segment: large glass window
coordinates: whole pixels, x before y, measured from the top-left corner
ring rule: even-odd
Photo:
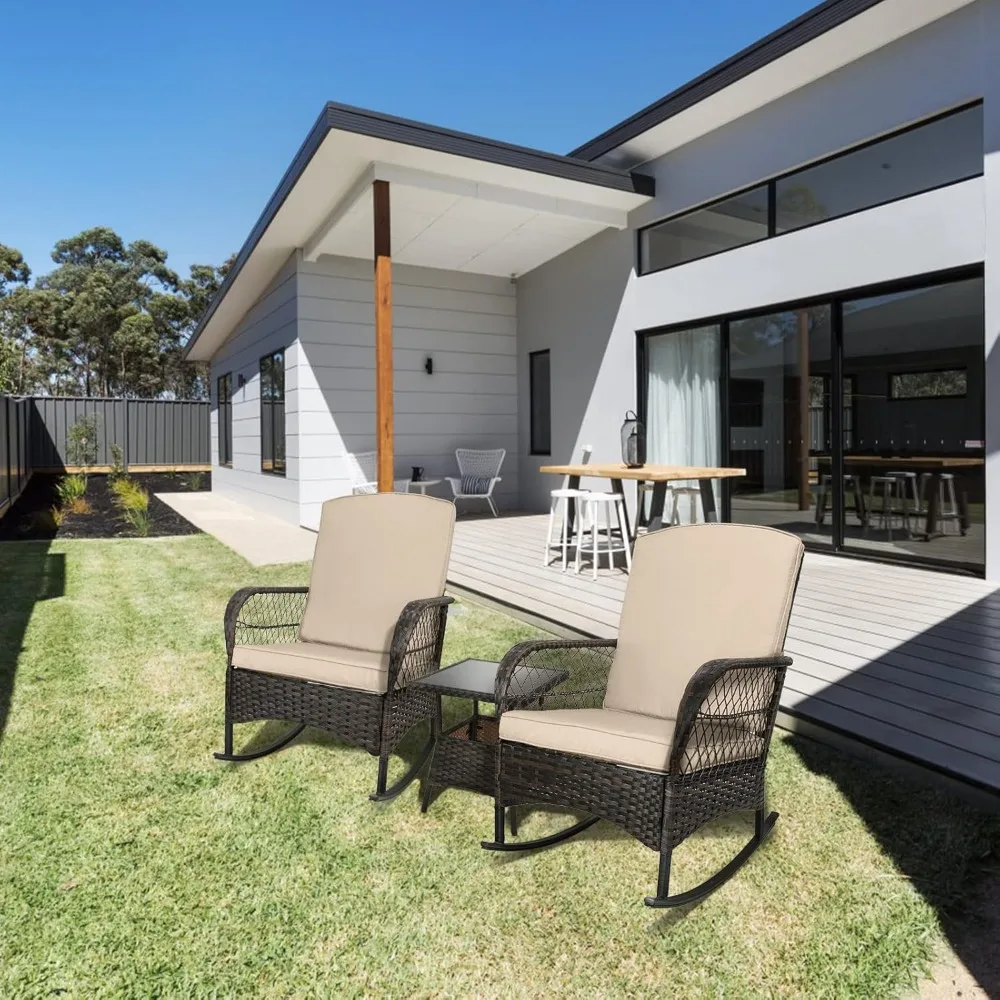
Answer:
[[[733,482],[730,494],[733,521],[769,525],[806,534],[812,541],[830,545],[833,537],[828,517],[821,523],[812,515],[814,495],[821,486],[817,456],[830,453],[832,427],[828,415],[830,406],[831,310],[827,305],[732,321],[729,325],[729,464],[746,469],[746,476]],[[748,386],[754,387],[753,405],[748,405]]]
[[[742,477],[727,480],[727,505],[718,505],[733,521],[774,526],[797,534],[812,545],[982,572],[985,554],[984,279],[978,276],[944,282],[889,286],[873,294],[789,307],[764,315],[734,316],[715,324],[643,335],[640,362],[645,371],[642,410],[646,421],[650,463],[705,466],[727,465],[747,470]],[[682,523],[699,517],[695,484],[672,484],[666,513]]]
[[[643,272],[660,270],[754,242],[768,237],[768,191],[766,185],[646,229],[641,232],[641,268]]]
[[[530,423],[530,450],[533,455],[551,455],[551,392],[550,351],[544,350],[533,352],[529,355]]]
[[[921,556],[945,563],[981,567],[984,560],[984,279],[976,278],[843,302],[843,370],[856,386],[854,437],[843,456],[845,483],[862,494],[861,511],[846,506],[843,530],[845,545],[852,549]]]
[[[646,403],[647,459],[650,464],[696,466],[719,466],[721,461],[720,365],[721,355],[721,329],[718,324],[650,336],[646,344],[646,362],[647,376]],[[679,482],[671,484],[670,507],[664,511],[669,519],[692,521],[702,518],[700,501],[696,499],[698,483]],[[717,491],[716,509],[720,499]]]
[[[282,476],[286,475],[285,442],[285,431],[284,354],[283,349],[261,359],[260,366],[261,432],[261,468],[264,473]]]
[[[643,229],[639,235],[639,272],[644,274],[682,264],[744,245],[983,174],[983,110],[981,104],[967,107],[856,148],[748,190]]]
[[[983,114],[979,105],[902,133],[777,180],[775,190],[776,233],[782,233],[905,197],[983,173]]]
[[[220,465],[231,466],[232,462],[232,412],[231,389],[231,375],[228,373],[217,378],[218,461]]]

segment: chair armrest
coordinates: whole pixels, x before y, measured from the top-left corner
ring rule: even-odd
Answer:
[[[226,609],[224,621],[227,654],[230,660],[235,645],[293,642],[297,640],[299,627],[305,608],[308,587],[275,587],[245,587],[232,595]]]
[[[498,714],[516,708],[587,708],[600,707],[604,699],[610,667],[618,640],[557,640],[530,640],[517,644],[508,651],[498,668],[494,696]],[[543,695],[544,705],[538,704],[540,696],[532,691],[533,683],[538,677],[534,670],[554,670],[564,672],[567,676]]]
[[[448,607],[455,599],[446,595],[433,598],[414,600],[405,606],[396,624],[391,645],[387,680],[388,690],[404,687],[409,683],[440,668],[441,653],[445,632]]]
[[[720,765],[764,760],[767,754],[786,670],[792,661],[787,655],[761,658],[731,658],[708,661],[697,670],[688,683],[678,711],[669,768],[671,774],[682,774]]]

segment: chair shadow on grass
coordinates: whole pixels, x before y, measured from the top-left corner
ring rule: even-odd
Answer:
[[[298,723],[280,721],[269,721],[262,723],[251,723],[241,724],[237,727],[235,743],[239,753],[253,753],[274,743]],[[426,723],[414,727],[405,737],[390,757],[389,783],[407,770],[417,760],[428,737],[428,727]],[[311,745],[350,750],[371,759],[373,768],[377,768],[378,757],[369,754],[364,750],[321,729],[306,727],[302,732],[278,752],[283,753],[299,745]],[[376,777],[373,769],[372,786],[374,790]],[[253,730],[255,724],[258,728]]]
[[[37,603],[63,596],[65,589],[65,556],[61,553],[49,553],[50,541],[17,541],[0,543],[0,580],[3,584],[0,600],[0,742],[3,738],[15,687],[19,659],[24,647],[24,639]]]

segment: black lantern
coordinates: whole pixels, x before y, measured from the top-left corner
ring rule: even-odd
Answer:
[[[646,441],[645,428],[642,422],[638,420],[636,413],[630,410],[626,414],[621,430],[621,447],[623,463],[630,468],[642,467],[646,461]]]

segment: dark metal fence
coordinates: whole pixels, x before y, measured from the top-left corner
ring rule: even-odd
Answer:
[[[66,450],[68,432],[80,419],[95,415],[97,420],[97,467],[110,466],[113,461],[111,447],[114,443],[121,447],[127,465],[161,467],[208,466],[210,462],[209,402],[198,401],[131,400],[92,398],[56,398],[37,397],[31,400],[34,408],[31,437],[31,462],[34,469],[60,469],[71,465]]]
[[[30,443],[30,429],[33,413],[31,401],[0,397],[0,513],[19,495],[31,472]]]
[[[210,464],[210,403],[202,401],[127,400],[84,397],[37,397],[18,400],[0,396],[0,512],[19,494],[31,471],[59,471],[72,466],[67,453],[68,432],[82,418],[96,416],[97,454],[93,467],[98,470],[112,466],[112,444],[120,445],[126,466],[136,469],[169,469],[208,468]]]

